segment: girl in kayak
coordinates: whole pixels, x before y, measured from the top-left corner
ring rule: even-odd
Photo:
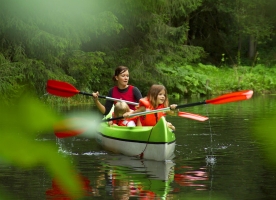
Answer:
[[[134,114],[139,112],[143,112],[147,110],[154,110],[168,107],[169,105],[168,97],[166,88],[162,85],[152,85],[146,97],[139,100],[139,105],[135,111],[126,112],[123,116],[128,119],[129,115]],[[177,105],[176,104],[172,104],[171,106],[170,104],[171,111],[167,111],[166,113],[160,112],[149,114],[142,116],[139,117],[140,122],[142,126],[154,126],[161,117],[166,115],[167,114],[173,114],[174,112],[173,110],[175,109]],[[175,130],[175,127],[169,122],[167,122],[167,126],[173,130]]]
[[[112,87],[109,91],[108,95],[106,96],[110,97],[138,103],[139,101],[142,97],[140,90],[136,87],[128,84],[129,80],[129,71],[127,67],[125,66],[120,66],[116,68],[114,73],[113,80],[116,84],[116,86]],[[113,101],[107,100],[106,99],[105,105],[102,105],[98,98],[99,94],[99,92],[94,92],[96,93],[92,93],[95,104],[102,114],[107,115],[110,111],[114,103]],[[133,105],[129,105],[130,109],[135,110],[135,106]]]
[[[131,112],[131,110],[126,102],[120,101],[116,103],[114,109],[113,118],[123,116],[123,114],[127,112]],[[122,119],[110,121],[107,123],[110,125],[116,125],[120,126],[135,127],[136,125],[137,117],[134,118]]]

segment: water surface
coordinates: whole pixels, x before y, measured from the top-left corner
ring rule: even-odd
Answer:
[[[176,128],[176,146],[174,159],[164,162],[141,160],[104,151],[93,139],[78,137],[58,139],[52,134],[40,136],[36,139],[40,142],[51,141],[57,145],[59,153],[69,158],[78,170],[85,186],[86,196],[82,199],[138,199],[142,197],[172,199],[190,199],[194,197],[201,199],[275,199],[276,195],[275,187],[276,183],[275,175],[276,168],[268,164],[266,157],[263,150],[264,146],[253,134],[255,124],[261,120],[270,120],[276,113],[275,105],[276,97],[272,96],[254,96],[251,100],[221,105],[202,105],[180,110],[208,116],[209,120],[205,122],[196,121],[179,117],[167,117],[168,121],[172,122]],[[15,167],[0,165],[1,171],[0,179],[3,190],[10,191],[13,195],[13,199],[64,199],[64,195],[59,193],[44,167],[40,167],[30,170],[23,170]],[[205,100],[201,99],[177,100],[172,99],[170,103],[190,103]],[[90,107],[83,107],[77,108],[70,108],[67,112],[86,109],[94,110]]]

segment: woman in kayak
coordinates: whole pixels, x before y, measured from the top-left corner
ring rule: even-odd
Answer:
[[[119,101],[115,104],[113,116],[111,117],[115,118],[118,117],[123,116],[123,114],[127,112],[131,112],[131,110],[126,102],[120,101]],[[107,123],[110,125],[116,125],[121,126],[134,127],[136,126],[137,118],[138,117],[133,117],[135,118],[122,119],[110,121]]]
[[[167,108],[169,105],[168,97],[166,88],[162,85],[152,85],[149,91],[148,92],[147,97],[143,98],[139,100],[139,105],[135,111],[131,111],[126,113],[123,115],[126,119],[129,115],[140,112],[143,112],[147,110],[154,110],[158,109]],[[174,109],[175,109],[177,105],[176,104],[172,104],[171,106],[170,104],[171,111],[167,111],[166,113],[160,112],[149,114],[142,116],[139,117],[142,126],[154,126],[161,117],[166,115],[167,114],[174,114]],[[173,130],[175,130],[175,127],[169,122],[167,122],[167,126]]]
[[[139,101],[142,97],[140,90],[136,87],[128,84],[129,80],[129,71],[127,67],[125,66],[120,66],[115,69],[115,70],[113,78],[113,81],[116,82],[116,86],[112,87],[109,91],[108,95],[106,96],[110,97],[138,103]],[[98,98],[99,94],[99,92],[94,92],[96,93],[92,93],[95,104],[102,114],[107,115],[110,111],[112,107],[112,105],[117,103],[109,100],[106,100],[105,105],[102,105]],[[136,109],[134,105],[129,105],[130,109],[134,110]]]

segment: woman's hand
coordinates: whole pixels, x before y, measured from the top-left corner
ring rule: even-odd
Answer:
[[[92,96],[94,101],[98,100],[99,92],[98,91],[94,93],[92,93]]]

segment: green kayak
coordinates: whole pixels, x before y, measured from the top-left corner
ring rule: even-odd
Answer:
[[[143,127],[139,126],[135,127],[115,126],[109,126],[108,123],[101,123],[98,133],[96,136],[96,140],[103,148],[112,152],[129,156],[139,157],[142,159],[161,161],[169,160],[174,157],[175,143],[175,135],[172,130],[167,127],[165,118],[163,116],[155,126],[145,126]],[[111,114],[108,114],[104,119],[110,118]]]

